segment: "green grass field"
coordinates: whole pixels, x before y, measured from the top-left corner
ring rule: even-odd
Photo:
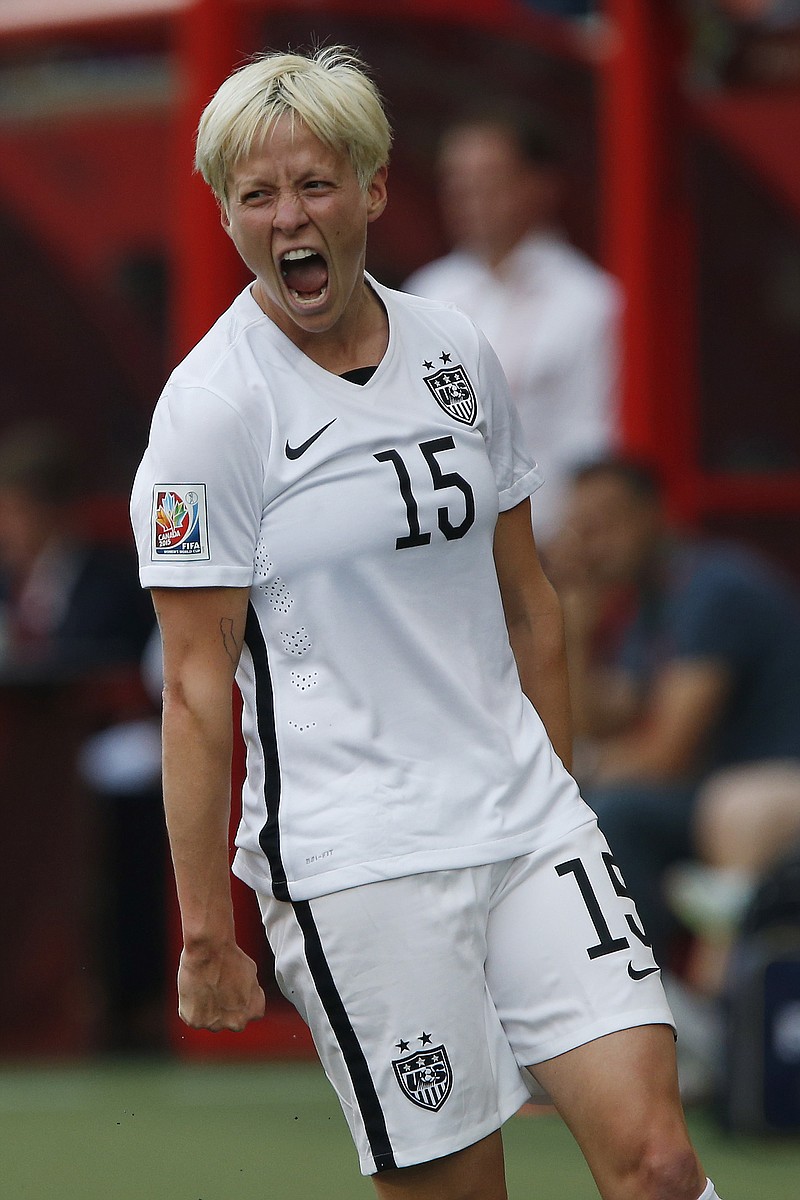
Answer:
[[[6,1200],[319,1200],[356,1200],[374,1195],[370,1182],[361,1178],[342,1114],[318,1066],[260,1063],[255,1066],[106,1061],[78,1067],[0,1069],[0,1195]],[[690,1121],[697,1146],[724,1200],[800,1200],[800,1139],[775,1141],[725,1137],[706,1114],[692,1113]],[[577,1149],[557,1117],[515,1118],[504,1127],[510,1200],[596,1200],[597,1194]]]

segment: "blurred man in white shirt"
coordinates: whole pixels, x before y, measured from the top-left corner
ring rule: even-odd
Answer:
[[[561,187],[559,153],[555,138],[540,120],[505,111],[463,120],[444,134],[439,157],[440,200],[446,229],[454,248],[451,253],[415,272],[404,285],[408,291],[458,305],[484,330],[501,360],[521,417],[528,448],[537,461],[546,481],[532,504],[536,540],[545,545],[559,527],[566,479],[573,466],[613,447],[617,440],[617,361],[620,291],[614,280],[564,239],[557,226]]]

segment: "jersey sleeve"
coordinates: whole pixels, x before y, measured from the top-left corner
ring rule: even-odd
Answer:
[[[531,496],[543,483],[543,477],[535,461],[526,450],[519,416],[511,396],[507,380],[496,354],[485,336],[478,330],[479,346],[479,362],[478,375],[487,424],[486,442],[488,454],[498,487],[500,511],[509,510]]]
[[[140,582],[145,587],[251,586],[263,505],[264,469],[258,451],[240,415],[222,398],[199,387],[167,386],[156,408],[148,445],[135,479],[131,502],[131,517],[138,553]]]

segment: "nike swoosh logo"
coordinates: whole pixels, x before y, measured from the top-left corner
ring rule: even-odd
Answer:
[[[640,980],[660,970],[659,966],[655,966],[640,970],[634,969],[632,962],[628,962],[628,974],[632,980]]]
[[[285,453],[287,458],[291,460],[295,460],[301,457],[313,444],[334,422],[336,418],[333,419],[314,433],[305,441],[296,447],[291,447],[288,440],[285,442]]]

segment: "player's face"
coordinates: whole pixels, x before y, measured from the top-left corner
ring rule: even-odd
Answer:
[[[379,170],[366,193],[360,188],[349,156],[326,147],[302,121],[281,117],[265,140],[236,166],[229,181],[227,212],[223,212],[223,224],[244,261],[257,278],[255,297],[275,323],[298,345],[308,335],[336,333],[346,336],[357,324],[365,295],[364,272],[367,225],[379,216],[386,204],[386,169]]]

